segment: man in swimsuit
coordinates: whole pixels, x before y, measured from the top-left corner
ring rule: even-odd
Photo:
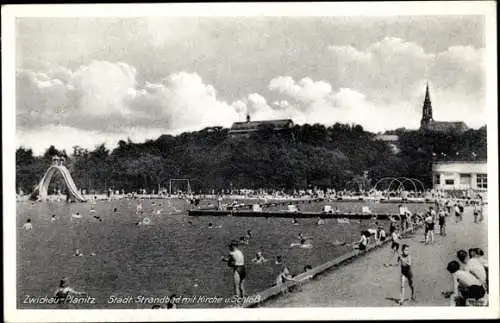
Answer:
[[[408,281],[408,284],[411,290],[411,300],[415,299],[414,295],[413,278],[413,274],[411,268],[411,259],[409,253],[409,246],[406,244],[404,244],[401,249],[401,253],[398,257],[398,263],[400,263],[401,271],[401,285],[400,289],[401,291],[399,304],[402,305],[404,301],[404,289],[405,281]]]
[[[239,242],[235,241],[231,241],[228,246],[230,251],[228,256],[220,258],[222,261],[227,262],[229,266],[233,268],[234,283],[235,291],[237,297],[244,297],[245,292],[244,288],[244,284],[246,276],[246,272],[244,262],[244,256],[241,250],[237,248]]]

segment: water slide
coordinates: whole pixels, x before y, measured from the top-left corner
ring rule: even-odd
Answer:
[[[78,201],[86,201],[86,200],[77,188],[73,180],[69,171],[65,166],[59,165],[52,165],[47,171],[42,179],[34,191],[35,194],[38,193],[38,198],[41,200],[45,200],[48,195],[48,188],[51,181],[55,173],[58,172],[62,175],[68,190],[70,196]]]

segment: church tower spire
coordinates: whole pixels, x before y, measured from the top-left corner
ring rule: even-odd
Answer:
[[[425,99],[424,100],[422,112],[421,127],[421,129],[428,129],[433,120],[432,113],[432,106],[430,98],[428,81],[426,87]]]

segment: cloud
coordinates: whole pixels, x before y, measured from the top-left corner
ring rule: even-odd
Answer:
[[[327,97],[333,89],[329,83],[322,81],[314,81],[307,77],[301,79],[297,84],[290,76],[281,76],[271,80],[269,84],[269,89],[274,90],[287,95],[300,102],[307,103],[320,100],[319,99]]]
[[[238,118],[238,109],[241,109],[241,102],[233,105],[217,99],[216,91],[212,85],[204,84],[199,75],[185,72],[174,73],[157,82],[138,83],[136,69],[128,64],[95,61],[87,66],[82,66],[75,71],[60,68],[44,72],[25,70],[17,70],[17,125],[23,129],[53,125],[60,125],[84,130],[113,132],[120,133],[132,127],[149,127],[162,129],[166,132],[175,132],[198,129],[202,127],[215,125],[228,126]]]
[[[341,80],[342,86],[363,89],[371,98],[382,101],[406,98],[413,94],[412,89],[423,80],[428,80],[440,89],[447,90],[468,91],[477,97],[484,97],[484,49],[470,46],[453,46],[442,52],[436,53],[427,52],[418,44],[394,37],[386,37],[381,40],[370,45],[364,49],[357,49],[349,45],[333,45],[328,47],[335,71]]]
[[[106,137],[115,139],[139,128],[151,134],[174,133],[196,130],[211,126],[229,127],[233,122],[243,120],[248,112],[253,120],[292,118],[297,123],[359,123],[372,132],[400,127],[417,128],[419,124],[426,80],[430,83],[435,120],[463,120],[473,128],[485,124],[485,72],[484,49],[471,46],[452,46],[438,53],[427,52],[419,44],[394,37],[386,37],[363,48],[357,48],[349,44],[328,46],[327,55],[318,64],[318,73],[296,78],[285,75],[270,78],[266,89],[235,95],[235,100],[231,102],[220,98],[215,87],[205,82],[199,74],[182,71],[173,72],[157,78],[144,80],[144,75],[134,67],[124,62],[97,61],[71,69],[62,66],[41,70],[17,69],[16,98],[17,127],[19,136],[36,145],[48,147],[51,143],[51,132],[55,141],[71,140],[63,135],[65,130],[85,141],[82,136],[94,136],[90,141],[97,142]],[[45,136],[35,136],[38,130]],[[228,88],[240,85],[227,84]],[[328,69],[322,70],[323,63]]]

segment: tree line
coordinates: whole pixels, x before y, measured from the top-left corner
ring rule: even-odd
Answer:
[[[417,178],[428,187],[432,185],[431,167],[434,160],[487,160],[486,127],[461,133],[437,133],[398,129],[389,133],[399,135],[398,152],[394,152],[386,142],[375,139],[375,134],[364,130],[360,125],[337,124],[329,127],[318,124],[297,126],[278,133],[265,126],[246,138],[229,136],[229,128],[207,128],[200,131],[184,133],[177,136],[163,135],[155,140],[148,140],[142,143],[120,140],[116,148],[109,150],[103,143],[91,150],[76,146],[69,152],[50,146],[42,156],[35,156],[30,148],[19,147],[16,152],[16,187],[26,193],[31,192],[52,162],[52,157],[57,155],[66,157],[66,165],[70,171],[78,188],[84,189],[88,192],[104,192],[110,189],[131,192],[144,188],[149,191],[167,187],[171,178],[189,178],[192,190],[206,192],[236,189],[280,189],[289,191],[312,188],[358,189],[360,181],[367,188],[378,179],[385,177],[403,177]],[[50,191],[64,186],[61,178],[55,178],[49,187]]]

